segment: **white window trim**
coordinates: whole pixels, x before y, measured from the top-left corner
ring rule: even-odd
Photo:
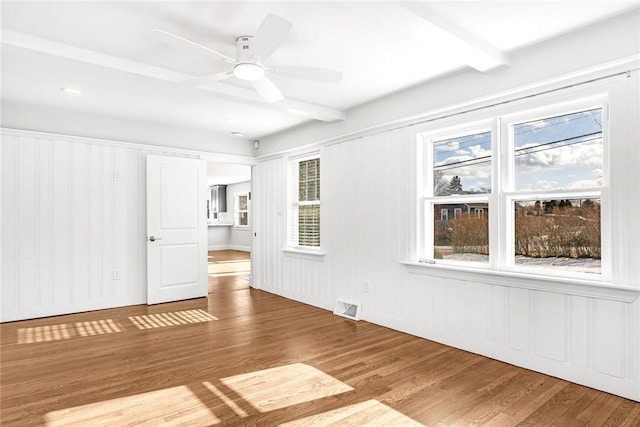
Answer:
[[[323,240],[322,213],[320,216],[320,246],[316,247],[299,245],[293,242],[293,236],[297,235],[294,230],[297,225],[297,221],[293,221],[295,216],[297,219],[297,207],[303,205],[318,205],[322,210],[322,197],[317,201],[298,201],[298,164],[303,161],[315,159],[321,159],[321,154],[319,150],[313,152],[289,157],[287,160],[288,165],[287,188],[287,213],[286,242],[287,246],[282,250],[287,255],[299,254],[298,255],[311,260],[324,257],[326,253],[322,248]],[[322,160],[320,160],[320,179],[322,183]]]
[[[611,205],[609,197],[610,149],[608,111],[608,92],[601,89],[594,94],[592,90],[568,100],[565,93],[555,99],[544,96],[536,102],[516,103],[507,110],[468,115],[470,119],[464,123],[446,127],[446,123],[435,129],[416,129],[420,162],[417,168],[421,175],[418,180],[422,187],[418,229],[418,250],[421,262],[402,262],[420,269],[439,269],[479,272],[508,277],[525,277],[529,280],[540,280],[554,282],[560,280],[571,280],[580,285],[611,287],[612,275],[611,228]],[[488,195],[488,210],[495,213],[489,215],[489,263],[476,263],[434,259],[433,248],[433,224],[433,205],[461,202],[470,198],[463,196],[433,196],[433,173],[428,173],[425,166],[434,164],[432,150],[425,148],[430,141],[481,132],[487,122],[491,123],[492,137],[492,193]],[[591,108],[603,108],[603,185],[596,189],[581,189],[577,191],[541,192],[510,191],[513,187],[514,166],[511,157],[513,142],[508,133],[508,127],[516,123],[536,120],[536,115],[540,118],[587,110]],[[581,273],[539,268],[528,268],[514,265],[513,223],[514,219],[513,209],[507,209],[516,199],[543,198],[552,194],[565,195],[569,198],[600,197],[603,207],[601,214],[601,274]],[[501,165],[507,165],[508,174],[500,174]],[[500,134],[500,142],[495,141]]]
[[[234,206],[235,210],[234,215],[234,228],[242,230],[248,230],[250,227],[249,203],[249,192],[242,192],[240,193],[234,193]],[[247,210],[239,210],[239,200],[241,196],[247,196]],[[247,213],[247,225],[239,225],[239,215],[242,211]]]

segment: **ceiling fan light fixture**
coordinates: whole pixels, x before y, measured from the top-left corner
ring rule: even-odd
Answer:
[[[256,63],[246,62],[248,63],[239,63],[234,66],[233,73],[237,78],[242,80],[249,81],[255,81],[259,80],[263,78],[265,74],[265,70],[260,64]]]

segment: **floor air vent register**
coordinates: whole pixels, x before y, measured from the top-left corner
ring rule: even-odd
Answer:
[[[361,305],[359,302],[355,302],[339,299],[336,302],[335,308],[333,313],[340,316],[348,318],[354,320],[361,320]]]

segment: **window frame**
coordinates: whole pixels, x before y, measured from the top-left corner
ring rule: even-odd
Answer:
[[[322,235],[322,213],[321,192],[319,192],[319,199],[311,201],[299,201],[299,164],[304,161],[318,159],[319,165],[319,179],[320,189],[322,189],[321,181],[322,177],[322,164],[320,150],[291,157],[288,158],[288,191],[287,204],[288,206],[286,246],[285,251],[306,253],[310,254],[323,255],[322,244],[323,240]],[[298,230],[299,218],[298,214],[299,210],[299,206],[314,206],[315,204],[320,208],[319,237],[319,246],[309,246],[300,244]]]
[[[422,194],[421,213],[422,223],[420,229],[421,238],[420,249],[420,258],[435,263],[434,235],[433,230],[435,222],[434,211],[434,205],[469,203],[487,203],[490,212],[496,203],[493,193],[496,183],[495,165],[498,153],[496,141],[498,127],[493,119],[483,119],[440,129],[420,133],[418,138],[422,155]],[[434,194],[434,175],[432,166],[434,162],[434,143],[447,139],[457,138],[480,133],[491,132],[491,192],[487,193],[442,195],[438,196]],[[489,244],[489,262],[482,262],[447,260],[438,260],[438,262],[446,265],[482,268],[489,268],[492,262],[491,238]],[[491,223],[489,223],[489,236],[491,233]]]
[[[234,193],[234,206],[235,210],[234,215],[234,227],[241,229],[248,229],[250,226],[249,203],[250,199],[249,196],[249,192],[243,192],[239,193]],[[240,213],[246,213],[247,223],[248,224],[244,225],[240,224]],[[246,209],[242,210],[240,208],[240,197],[244,197],[242,196],[246,197]]]
[[[461,124],[459,117],[456,125],[451,125],[452,120],[444,120],[440,128],[424,128],[416,130],[419,158],[419,199],[418,249],[420,261],[429,265],[436,264],[453,268],[485,270],[494,273],[524,274],[533,277],[552,279],[570,279],[603,282],[612,280],[611,239],[611,205],[609,198],[610,149],[609,132],[609,95],[606,90],[595,93],[577,95],[572,99],[543,97],[535,102],[517,103],[506,108],[465,115],[469,118]],[[481,132],[488,122],[491,129],[492,137],[491,193],[486,193],[484,199],[488,206],[488,214],[489,237],[489,261],[485,263],[434,259],[433,204],[477,202],[484,197],[473,195],[433,196],[433,142]],[[602,108],[602,186],[575,190],[533,191],[515,190],[515,142],[513,133],[514,125],[588,110]],[[545,267],[539,268],[515,265],[515,214],[514,203],[520,200],[555,198],[570,199],[599,198],[601,203],[601,270],[599,274],[567,271]]]

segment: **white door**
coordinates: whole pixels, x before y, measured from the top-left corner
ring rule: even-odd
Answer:
[[[147,261],[148,265],[147,302],[152,304],[207,296],[208,291],[207,276],[207,235],[206,212],[206,164],[204,160],[147,155]]]

